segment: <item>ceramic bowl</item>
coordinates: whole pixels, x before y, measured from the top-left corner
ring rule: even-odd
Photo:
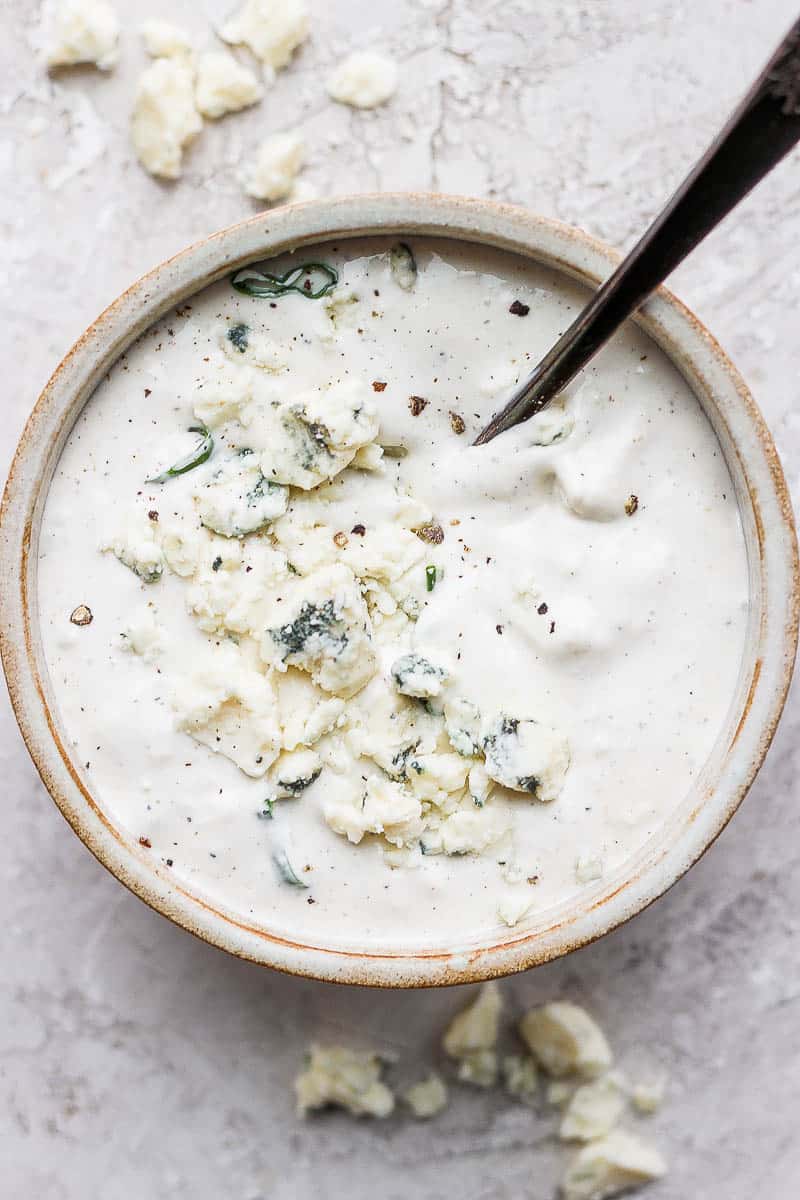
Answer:
[[[558,269],[594,288],[619,261],[615,252],[581,232],[520,210],[487,202],[441,196],[383,194],[289,206],[256,216],[189,248],[148,273],[101,314],[57,368],[28,421],[11,468],[0,519],[0,649],[18,724],[45,786],[79,837],[116,877],[152,907],[205,940],[236,955],[293,973],[342,982],[389,986],[439,985],[474,981],[531,967],[569,952],[620,925],[665,892],[709,847],[741,802],[765,756],[785,700],[796,650],[799,588],[796,539],[790,503],[776,450],[760,413],[738,373],[703,326],[669,293],[661,289],[636,319],[687,379],[716,432],[736,487],[749,564],[750,607],[743,661],[725,725],[695,785],[655,837],[618,872],[569,902],[530,919],[525,927],[437,948],[347,950],[288,938],[213,906],[151,861],[132,834],[116,824],[72,753],[60,721],[42,650],[37,609],[37,544],[44,501],[59,454],[81,409],[113,362],[153,321],[195,292],[244,264],[311,243],[374,235],[431,235],[497,247]]]

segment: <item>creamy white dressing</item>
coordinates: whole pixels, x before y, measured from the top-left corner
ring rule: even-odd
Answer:
[[[620,868],[670,817],[701,770],[726,716],[740,664],[747,607],[746,560],[733,488],[719,445],[689,387],[653,343],[631,326],[613,340],[556,408],[478,449],[469,444],[511,385],[553,341],[585,299],[582,290],[563,277],[499,253],[419,240],[414,247],[420,271],[411,290],[392,280],[386,243],[348,243],[303,254],[339,267],[335,306],[293,295],[273,301],[239,296],[226,281],[201,293],[144,335],[101,384],[70,436],[52,483],[40,539],[39,584],[43,642],[61,717],[99,803],[181,882],[218,905],[275,931],[336,945],[439,945],[530,914],[536,916]],[[248,325],[255,343],[278,347],[281,370],[269,382],[283,396],[350,380],[387,385],[371,392],[379,420],[378,443],[407,448],[405,458],[385,458],[381,473],[346,469],[326,490],[326,520],[343,532],[388,520],[399,490],[429,509],[445,534],[442,544],[425,545],[424,564],[438,568],[432,592],[419,577],[423,611],[402,637],[406,647],[447,668],[449,692],[490,712],[543,722],[568,740],[571,762],[559,794],[549,804],[500,788],[489,801],[511,826],[509,836],[477,855],[403,853],[394,861],[375,837],[353,845],[327,825],[323,810],[337,790],[363,787],[359,772],[336,773],[322,743],[320,777],[297,797],[275,801],[272,820],[259,820],[267,785],[176,727],[172,691],[216,641],[187,611],[187,581],[169,570],[149,585],[100,548],[127,514],[158,511],[160,524],[182,509],[198,483],[193,471],[159,486],[144,481],[188,451],[193,408],[218,370],[221,332],[239,321]],[[390,652],[378,643],[381,671],[360,696],[344,701],[345,717],[377,705],[389,686]],[[275,851],[285,854],[307,888],[289,887],[274,866]],[[70,612],[83,603],[93,612],[91,625],[70,624]],[[508,310],[516,299],[531,310],[523,317]]]

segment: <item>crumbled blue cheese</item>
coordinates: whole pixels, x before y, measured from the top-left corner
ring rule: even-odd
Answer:
[[[360,447],[350,465],[353,469],[374,472],[381,470],[383,466],[384,451],[382,447],[374,443]]]
[[[585,1010],[572,1003],[558,1001],[531,1010],[520,1021],[520,1034],[539,1064],[548,1074],[557,1078],[574,1072],[586,1078],[595,1078],[611,1066],[612,1054],[606,1038],[599,1026]]]
[[[221,27],[220,35],[223,40],[234,45],[246,45],[265,66],[273,71],[286,67],[295,51],[307,37],[309,32],[309,18],[305,0],[246,0],[238,12]]]
[[[154,533],[161,547],[166,564],[173,573],[184,578],[189,578],[194,575],[204,556],[208,558],[208,550],[211,540],[209,533],[204,529],[187,525],[184,521],[165,516],[160,518]]]
[[[247,665],[232,644],[221,643],[212,647],[195,664],[191,674],[175,679],[172,694],[177,726],[203,745],[233,761],[244,773],[256,778],[264,775],[280,752],[280,730],[277,722],[274,692],[267,677]]]
[[[604,871],[603,860],[599,855],[593,852],[589,852],[578,856],[575,866],[575,874],[576,882],[583,884],[599,880],[603,875]]]
[[[665,1074],[658,1074],[634,1084],[630,1092],[631,1102],[636,1111],[643,1115],[651,1115],[657,1112],[663,1102],[666,1092],[667,1082]]]
[[[536,721],[500,716],[486,734],[483,742],[487,772],[495,781],[512,790],[528,793],[543,802],[552,802],[560,794],[570,762],[569,746],[565,738],[556,731]]]
[[[482,724],[481,715],[476,705],[463,698],[453,697],[446,700],[444,708],[445,727],[448,738],[456,751],[464,756],[472,757],[482,754],[483,750]]]
[[[288,574],[285,556],[273,548],[266,539],[256,538],[241,542],[209,535],[209,541],[186,594],[186,604],[201,629],[210,634],[225,633],[238,637],[249,636],[258,641],[262,638],[268,609],[267,596],[287,582]]]
[[[464,789],[470,763],[456,754],[434,752],[432,753],[415,753],[406,760],[405,774],[413,791],[421,799],[435,804],[441,808],[448,808],[448,798],[455,793],[460,798]]]
[[[194,93],[194,71],[188,63],[178,58],[158,58],[139,77],[131,121],[131,136],[134,149],[142,166],[153,175],[167,179],[178,179],[181,174],[183,150],[202,129],[202,120],[196,108]]]
[[[151,19],[142,23],[140,31],[147,54],[153,58],[190,57],[193,52],[192,42],[188,34],[179,27],[170,22],[158,19]]]
[[[163,645],[163,631],[156,618],[156,614],[151,606],[147,605],[136,612],[124,630],[122,635],[124,648],[148,661],[153,661],[158,655]]]
[[[272,202],[284,199],[292,193],[296,178],[302,167],[306,156],[305,140],[298,132],[287,132],[270,136],[261,142],[251,160],[246,163],[241,172],[241,183],[246,194],[256,199]]]
[[[416,261],[410,247],[406,244],[401,242],[394,245],[389,253],[389,262],[390,274],[395,284],[404,291],[411,291],[416,284],[418,271]]]
[[[391,845],[402,847],[416,844],[423,828],[420,802],[409,790],[400,784],[379,776],[371,776],[366,780],[361,796],[349,785],[337,792],[330,788],[323,802],[323,815],[329,827],[357,845],[367,833],[380,835]]]
[[[617,1080],[609,1073],[600,1078],[581,1085],[574,1091],[565,1108],[559,1129],[560,1139],[587,1142],[605,1136],[615,1127],[625,1110],[626,1104],[625,1096]]]
[[[325,388],[313,389],[293,398],[281,399],[253,395],[249,402],[236,401],[237,419],[243,428],[239,434],[233,427],[230,434],[241,445],[257,452],[264,476],[277,482],[309,490],[334,477],[351,463],[359,449],[374,440],[378,431],[378,419],[368,386],[363,381],[346,379]]]
[[[282,744],[286,750],[294,750],[300,747],[312,747],[323,737],[344,723],[345,702],[339,698],[327,696],[312,683],[306,673],[292,670],[277,675],[275,681],[277,691]]]
[[[498,901],[497,910],[498,916],[504,923],[510,927],[517,925],[529,912],[533,904],[533,897],[529,888],[517,887],[507,889]]]
[[[448,1094],[446,1086],[438,1074],[432,1073],[426,1079],[422,1080],[408,1088],[403,1095],[403,1099],[417,1119],[429,1119],[436,1116],[444,1110],[448,1101]]]
[[[394,1095],[382,1080],[383,1062],[376,1053],[339,1047],[324,1047],[315,1045],[310,1048],[307,1068],[294,1080],[298,1115],[305,1116],[309,1111],[330,1106],[340,1107],[357,1116],[365,1115],[386,1118],[394,1109]]]
[[[478,809],[473,806],[460,810],[447,817],[438,829],[443,853],[450,855],[481,854],[502,840],[509,832],[509,819],[504,811],[487,808]]]
[[[551,1079],[547,1084],[545,1091],[545,1102],[552,1107],[563,1108],[568,1102],[579,1085],[578,1081],[571,1079]]]
[[[275,606],[281,615],[280,624],[271,624],[262,640],[262,655],[265,662],[281,669],[291,665],[306,671],[322,689],[346,699],[356,694],[375,673],[377,662],[372,646],[369,616],[357,582],[351,571],[342,564],[334,564],[298,581],[280,606]]]
[[[527,1055],[507,1055],[502,1062],[502,1072],[504,1087],[507,1094],[526,1104],[533,1104],[538,1094],[539,1082],[538,1070],[534,1059]]]
[[[264,528],[284,513],[288,505],[288,488],[265,478],[257,463],[256,456],[251,453],[234,455],[215,469],[209,481],[198,488],[195,494],[200,519],[205,527],[225,537],[240,538]]]
[[[93,65],[104,71],[110,70],[118,61],[119,22],[114,8],[103,0],[57,0],[45,7],[44,15],[45,31],[45,61],[50,68],[86,64]]]
[[[320,776],[322,769],[322,760],[315,751],[308,749],[302,749],[294,751],[282,753],[271,769],[269,778],[274,790],[274,798],[285,799],[298,796],[309,788]]]
[[[495,1053],[503,1004],[499,986],[494,980],[483,985],[476,996],[451,1022],[445,1032],[442,1043],[445,1053],[452,1059],[463,1061],[477,1054],[488,1051]]]
[[[146,583],[151,584],[161,579],[164,567],[164,556],[156,538],[154,526],[142,513],[136,513],[101,546],[101,550],[111,552],[127,567]]]
[[[468,789],[471,798],[476,807],[483,808],[489,799],[494,788],[494,782],[489,776],[483,763],[475,762],[470,767],[468,777]],[[451,744],[455,744],[451,736]],[[459,753],[463,754],[463,751],[459,749]]]
[[[341,284],[323,299],[322,303],[324,312],[330,324],[330,328],[323,336],[323,340],[333,342],[335,335],[340,334],[349,330],[355,331],[358,327],[362,318],[360,296],[353,288]]]
[[[391,675],[398,692],[407,696],[426,699],[440,695],[444,684],[448,677],[447,671],[417,653],[409,653],[395,660],[391,668]]]
[[[483,1087],[493,1086],[497,1081],[499,1066],[496,1044],[498,1039],[502,1000],[498,985],[493,981],[482,986],[475,1000],[456,1016],[446,1030],[442,1044],[447,1055],[458,1062],[458,1076],[461,1081]]]
[[[270,374],[279,374],[286,370],[288,363],[287,354],[283,347],[263,333],[252,329],[241,321],[230,321],[220,333],[220,345],[227,357],[236,363],[243,363],[258,367]],[[231,415],[239,416],[240,408],[233,397]],[[248,392],[248,402],[252,397],[252,392]]]
[[[238,62],[231,54],[217,51],[209,51],[198,56],[196,63],[195,97],[197,109],[206,118],[217,119],[229,113],[241,110],[258,102],[263,95],[263,88],[252,71]]]
[[[396,91],[399,74],[397,66],[394,61],[379,53],[370,51],[352,53],[339,64],[328,80],[328,92],[333,100],[358,108],[374,108],[388,101]]]
[[[487,1088],[494,1087],[498,1081],[499,1067],[498,1056],[496,1050],[478,1050],[462,1058],[458,1064],[457,1075],[459,1081],[478,1087]]]
[[[437,736],[436,723],[420,706],[398,697],[387,688],[382,677],[377,676],[360,695],[358,705],[350,708],[350,728],[347,734],[348,749],[356,757],[370,758],[389,777],[397,780],[406,778],[410,759],[416,755],[433,751]]]
[[[566,411],[563,402],[556,401],[544,410],[530,418],[525,425],[526,439],[530,445],[539,446],[549,446],[565,439],[572,431],[574,427],[574,418]]]
[[[583,1147],[570,1164],[560,1184],[562,1200],[604,1200],[663,1177],[666,1172],[666,1164],[659,1152],[628,1132],[616,1131]]]

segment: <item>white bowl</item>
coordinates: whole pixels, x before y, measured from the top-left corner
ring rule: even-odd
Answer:
[[[594,287],[619,261],[615,252],[581,232],[508,206],[445,196],[385,194],[315,202],[266,212],[196,244],[149,272],[100,315],[57,368],[28,421],[11,468],[0,516],[0,650],[18,723],[45,786],[79,837],[115,876],[156,910],[209,942],[245,958],[297,974],[350,983],[397,986],[435,985],[474,981],[527,968],[566,953],[617,927],[665,892],[711,844],[741,802],[763,760],[782,711],[796,651],[800,588],[794,520],[776,449],[758,409],[734,367],[696,318],[663,289],[648,303],[637,320],[688,380],[717,434],[735,484],[748,555],[750,604],[744,659],[726,723],[698,780],[659,832],[617,874],[586,893],[493,940],[470,938],[434,949],[348,950],[286,938],[207,902],[151,861],[131,833],[118,827],[72,752],[60,721],[42,650],[37,609],[37,552],[40,521],[52,472],[79,412],[117,357],[163,313],[235,268],[309,243],[374,235],[432,235],[501,248],[558,269]]]

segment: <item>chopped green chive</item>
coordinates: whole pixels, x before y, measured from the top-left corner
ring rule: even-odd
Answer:
[[[203,438],[190,453],[157,476],[146,479],[146,483],[165,483],[170,479],[181,475],[205,463],[211,456],[214,446],[214,441],[211,432],[204,426],[189,426],[189,432],[201,434]]]
[[[295,293],[309,299],[318,299],[330,292],[338,284],[338,273],[335,268],[323,263],[309,262],[291,268],[282,275],[275,275],[249,267],[236,272],[231,279],[232,286],[240,293],[257,298],[280,297],[291,293]]]
[[[428,565],[425,570],[426,576],[426,589],[429,593],[433,591],[437,581],[437,568],[433,565]]]
[[[298,877],[291,864],[285,851],[280,849],[273,852],[273,859],[281,877],[284,882],[292,886],[307,889],[307,885]]]

